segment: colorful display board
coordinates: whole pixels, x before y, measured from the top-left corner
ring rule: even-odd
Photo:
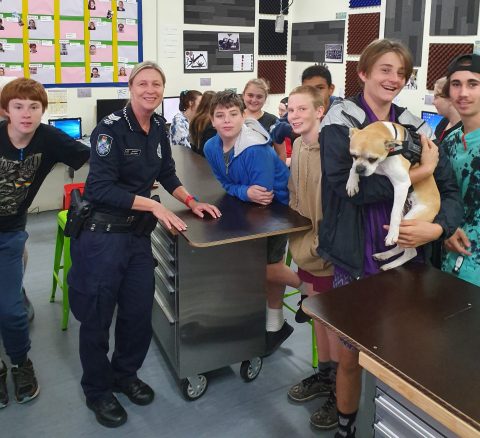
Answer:
[[[141,41],[141,0],[0,0],[0,75],[32,78],[48,86],[76,86],[88,84],[104,86],[127,82],[130,71],[136,63],[142,60]]]

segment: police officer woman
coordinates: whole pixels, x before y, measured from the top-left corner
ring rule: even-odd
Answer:
[[[215,218],[221,215],[215,206],[197,202],[182,185],[176,175],[164,120],[153,112],[162,101],[166,76],[157,64],[146,60],[134,67],[129,78],[130,102],[127,106],[103,119],[91,134],[91,148],[90,169],[85,188],[85,198],[92,204],[92,212],[79,236],[71,240],[72,267],[69,273],[69,294],[72,313],[81,322],[79,347],[83,373],[81,384],[86,397],[86,404],[94,412],[99,423],[108,427],[118,427],[126,421],[127,414],[112,392],[122,392],[135,404],[146,405],[152,402],[154,395],[152,388],[138,378],[137,373],[145,358],[152,337],[151,316],[154,293],[154,263],[149,235],[141,229],[146,215],[152,215],[170,229],[185,230],[187,225],[159,202],[150,199],[150,190],[155,179],[177,199],[187,205],[197,216],[204,217],[205,212]],[[118,306],[115,333],[115,345],[111,360],[107,356],[109,348],[109,330],[116,305]]]

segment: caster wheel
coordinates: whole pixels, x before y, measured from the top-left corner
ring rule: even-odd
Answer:
[[[240,369],[240,374],[245,382],[250,382],[254,380],[259,374],[262,368],[263,361],[259,356],[250,360],[242,361]]]
[[[197,375],[197,376],[186,378],[181,381],[181,388],[182,394],[187,401],[193,401],[198,399],[204,395],[208,387],[208,382],[207,378],[203,375]]]

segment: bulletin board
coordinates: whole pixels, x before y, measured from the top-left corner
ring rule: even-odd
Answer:
[[[219,28],[218,31],[183,31],[184,49],[184,73],[229,73],[254,70],[254,32],[233,32]]]
[[[55,87],[61,84],[62,87],[95,86],[115,86],[127,84],[130,73],[134,65],[142,60],[142,29],[141,0],[0,0],[0,75],[32,78],[48,87]]]
[[[191,24],[233,26],[247,26],[251,27],[255,26],[255,0],[184,0],[184,24]]]

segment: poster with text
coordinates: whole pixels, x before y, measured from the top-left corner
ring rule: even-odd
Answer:
[[[30,62],[33,63],[54,62],[55,58],[55,49],[52,40],[29,40],[28,42],[29,50]]]
[[[84,25],[83,21],[69,20],[60,20],[60,40],[84,40]]]
[[[137,1],[131,0],[123,0],[123,2],[119,1],[117,1],[117,17],[120,18],[124,18],[137,19],[137,15],[138,9]],[[120,7],[120,3],[123,3],[122,7]],[[119,9],[123,9],[124,10],[119,10]]]
[[[29,37],[31,39],[54,39],[54,22],[52,16],[45,16],[29,15],[27,18],[27,25]]]
[[[23,27],[19,25],[17,17],[10,14],[0,14],[0,39],[5,38],[22,38],[23,34]]]
[[[118,20],[117,27],[117,37],[119,41],[137,41],[138,35],[138,28],[136,20],[125,19],[127,20]]]
[[[33,1],[29,1],[28,8],[28,13],[31,14],[49,15],[53,16],[54,14],[54,0],[35,0]],[[64,0],[62,0],[63,3]]]
[[[94,42],[90,42],[89,50],[90,58],[91,62],[97,63],[106,62],[112,62],[113,58],[112,57],[112,44],[108,45],[100,42]]]
[[[94,0],[93,3],[95,5],[95,9],[91,9],[92,5],[92,0],[91,0],[87,3],[89,4],[88,8],[90,16],[91,17],[96,17],[105,18],[108,16],[112,17],[111,16],[112,2],[109,0]]]
[[[23,44],[21,41],[17,42],[7,42],[7,40],[0,40],[0,63],[8,62],[13,63],[23,63]]]
[[[72,63],[83,63],[85,60],[85,53],[84,44],[80,42],[61,41],[60,44],[60,52],[61,62],[63,63],[67,62]]]
[[[133,68],[135,64],[119,63],[118,66],[118,73],[117,77],[119,82],[128,82],[128,79]]]
[[[24,77],[23,66],[24,65],[6,64],[0,64],[0,76],[17,77]]]
[[[106,82],[113,82],[113,65],[103,65],[99,63],[91,63],[90,79],[92,83],[99,82],[97,83]]]
[[[110,22],[96,19],[100,21],[95,21],[93,19],[89,21],[88,31],[89,29],[89,36],[90,40],[112,41],[112,23]]]

